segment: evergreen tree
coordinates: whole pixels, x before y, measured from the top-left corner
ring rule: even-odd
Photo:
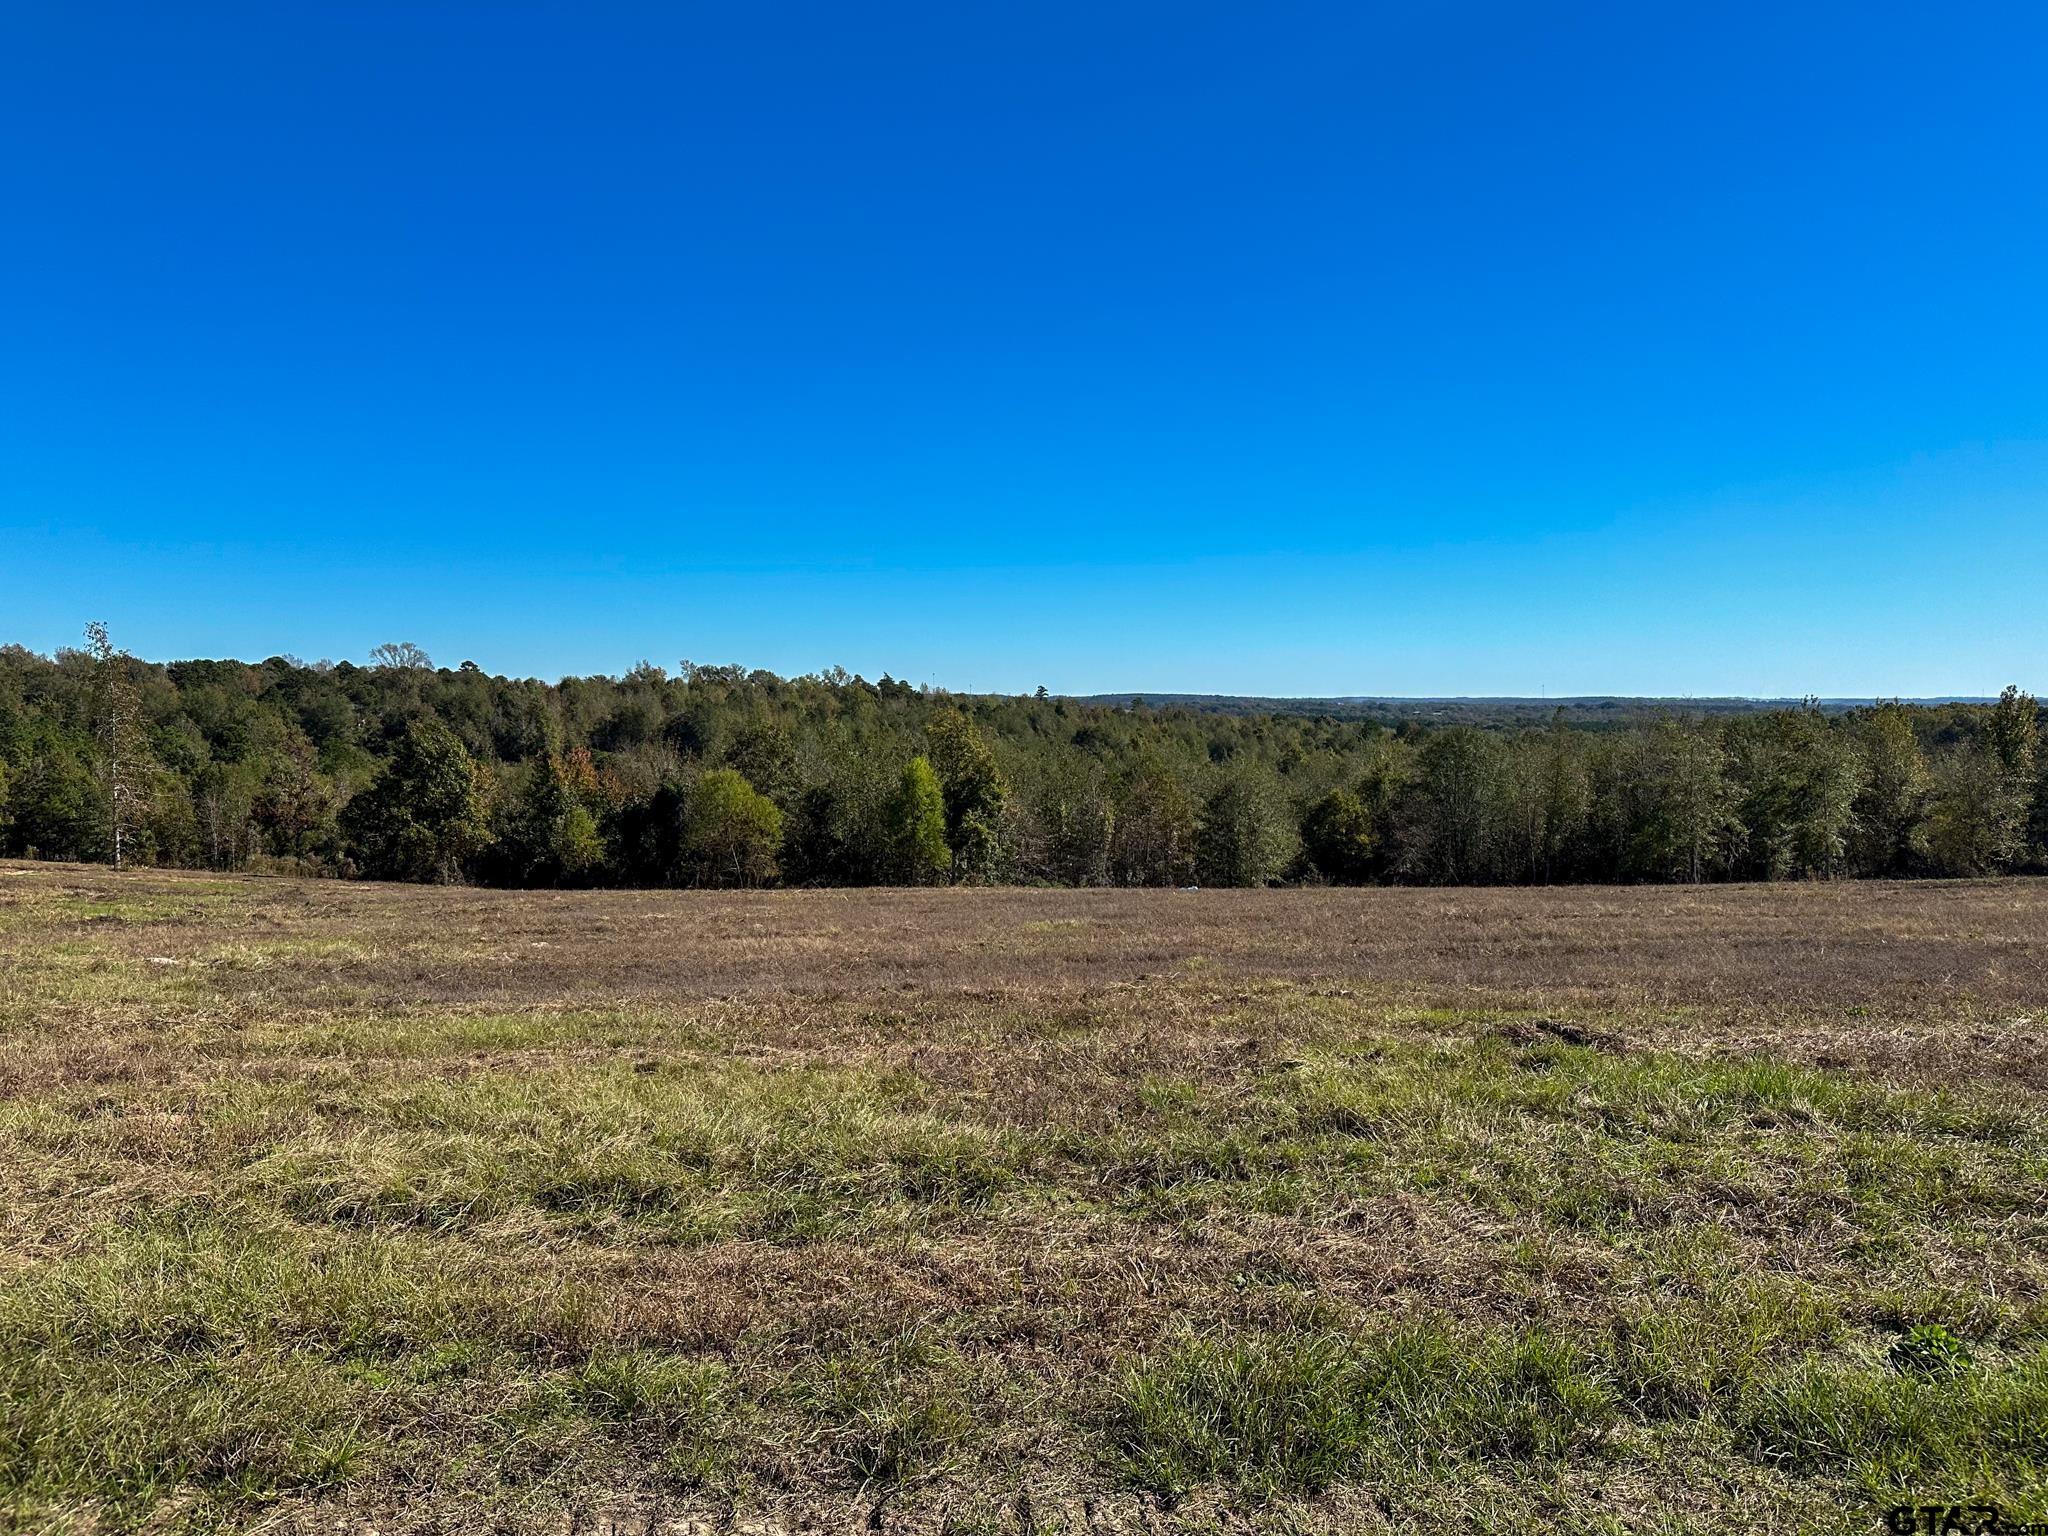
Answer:
[[[456,736],[436,720],[421,717],[406,724],[382,773],[344,808],[341,820],[350,851],[364,873],[374,878],[419,881],[450,881],[459,878],[466,862],[484,843],[488,833],[485,804],[474,763]]]
[[[998,874],[1003,856],[1002,831],[1009,786],[986,741],[973,722],[956,709],[946,709],[934,717],[928,726],[929,761],[941,785],[953,876],[962,880],[989,880]]]
[[[897,790],[889,806],[888,823],[894,859],[893,876],[905,885],[925,885],[944,879],[951,867],[952,855],[947,839],[945,803],[939,780],[929,760],[920,755],[912,758],[902,769]]]
[[[783,814],[776,877],[793,883],[860,884],[907,878],[1177,884],[1203,879],[1274,879],[1266,854],[1240,859],[1244,786],[1262,786],[1288,852],[1305,835],[1304,877],[1448,882],[1673,879],[1837,874],[1986,873],[2033,866],[2048,850],[2048,769],[2035,702],[2015,688],[1993,705],[1889,706],[1858,712],[1720,710],[1661,724],[1622,708],[1535,720],[1516,706],[1444,704],[1427,720],[1389,708],[1393,724],[1240,705],[1102,704],[1053,697],[971,698],[835,672],[790,680],[738,667],[640,665],[624,678],[504,679],[467,664],[443,671],[401,646],[372,666],[195,660],[153,666],[106,644],[47,657],[0,644],[0,769],[8,778],[0,853],[111,858],[118,823],[122,859],[237,868],[274,856],[309,870],[535,883],[748,881],[770,878],[760,861],[700,854],[689,823],[692,794],[705,771],[732,770]],[[941,857],[905,827],[903,765],[922,751],[938,791]],[[473,811],[498,806],[482,833]]]

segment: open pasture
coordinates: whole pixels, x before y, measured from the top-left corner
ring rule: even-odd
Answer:
[[[906,1531],[1873,1530],[1894,1498],[1982,1498],[2048,1517],[2048,882],[1546,890],[498,892],[0,864],[0,1519],[23,1531],[592,1529],[606,1521]]]

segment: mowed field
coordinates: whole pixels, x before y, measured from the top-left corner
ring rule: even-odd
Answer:
[[[2048,883],[1852,884],[1697,889],[500,893],[0,863],[0,1524],[38,1531],[878,1530],[912,1532],[1873,1531],[1893,1499],[1985,1498],[2048,1519]]]

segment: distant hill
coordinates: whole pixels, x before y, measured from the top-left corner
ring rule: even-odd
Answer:
[[[1278,715],[1420,723],[1524,724],[1548,720],[1560,714],[1569,723],[1584,725],[1616,724],[1672,713],[1725,716],[1799,707],[1803,699],[1590,696],[1546,698],[1512,697],[1422,697],[1354,696],[1292,698],[1206,694],[1134,692],[1073,696],[1079,703],[1105,707],[1127,707],[1139,701],[1154,707],[1170,707],[1231,716]],[[1870,698],[1828,698],[1817,701],[1823,712],[1839,713],[1873,704]],[[1978,704],[1993,702],[1983,697],[1949,696],[1904,701],[1921,705]]]

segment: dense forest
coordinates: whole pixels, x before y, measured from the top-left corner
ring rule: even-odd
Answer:
[[[1070,696],[1070,701],[1092,706],[1124,706],[1142,702],[1158,707],[1186,707],[1206,713],[1322,716],[1338,720],[1378,722],[1392,728],[1413,722],[1432,725],[1469,724],[1494,728],[1555,722],[1604,727],[1658,718],[1675,712],[1708,717],[1765,712],[1798,704],[1833,715],[1869,705],[1868,699],[1762,700],[1738,697],[1691,697],[1567,696],[1554,698],[1512,697],[1265,697],[1203,694],[1155,693]],[[1989,699],[1946,698],[1919,702],[1943,703],[1960,702],[1989,703]]]
[[[830,885],[1015,882],[1097,885],[1629,882],[1984,874],[2042,868],[2048,855],[2048,759],[2035,700],[2013,688],[1993,703],[1701,714],[1677,709],[1600,728],[1559,715],[1432,724],[1029,696],[969,696],[833,672],[791,679],[731,666],[636,667],[622,677],[522,680],[436,666],[414,645],[382,645],[367,664],[135,660],[92,625],[86,646],[49,655],[0,647],[0,854],[509,885]]]

